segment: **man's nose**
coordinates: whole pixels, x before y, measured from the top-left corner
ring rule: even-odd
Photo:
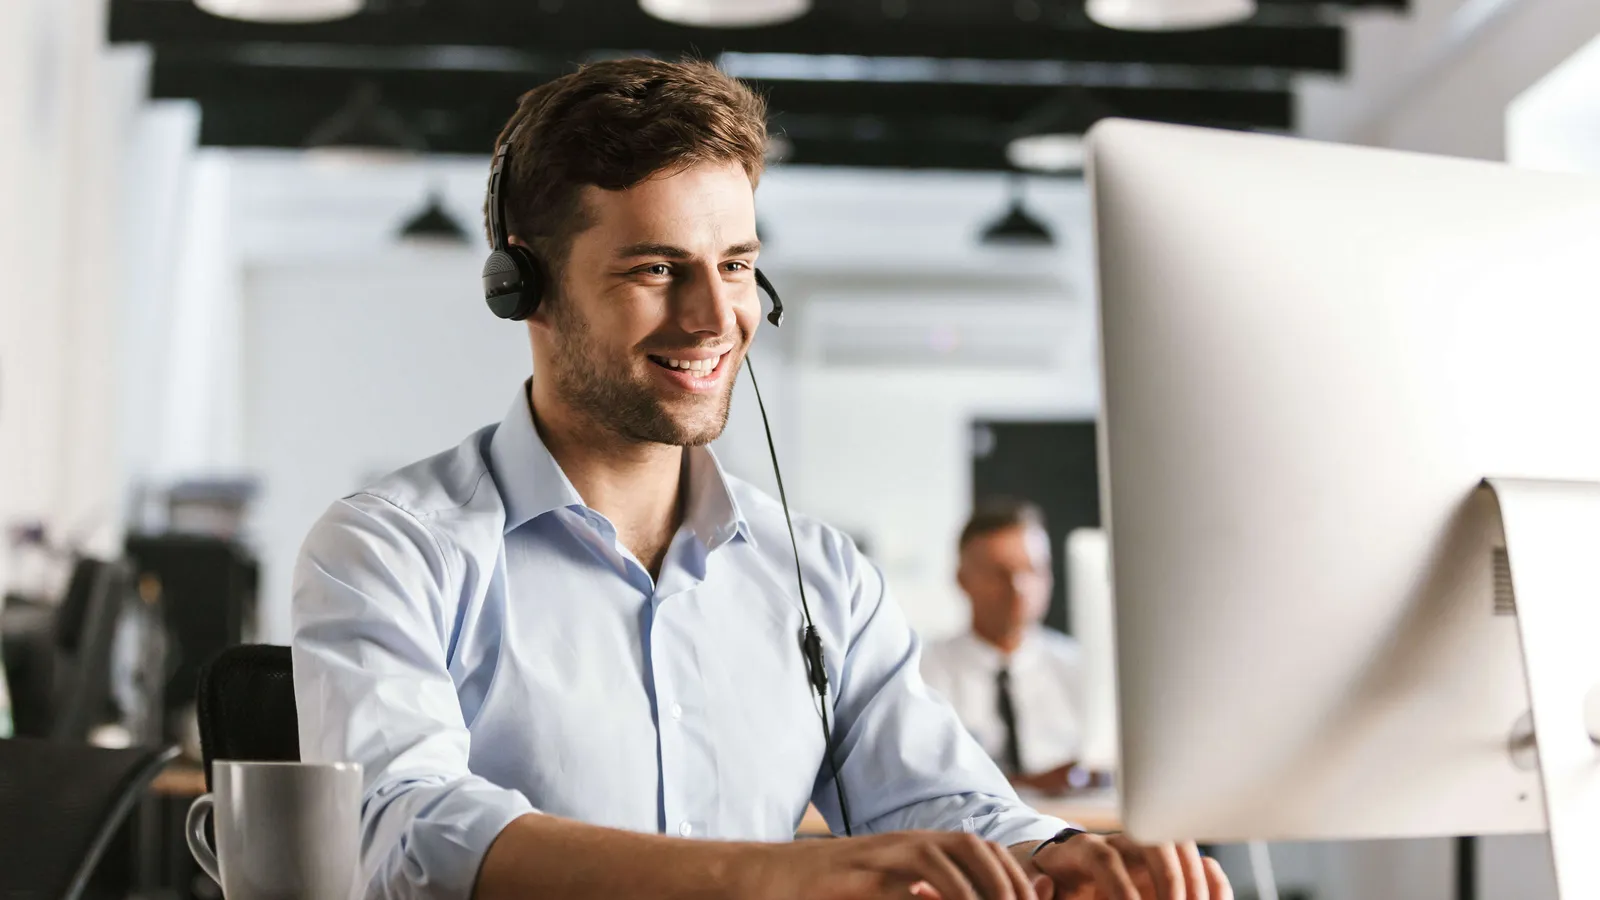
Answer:
[[[751,286],[738,282],[727,282],[717,271],[694,278],[683,287],[678,298],[678,323],[685,331],[695,334],[720,336],[733,332],[736,327],[736,307],[742,295]]]

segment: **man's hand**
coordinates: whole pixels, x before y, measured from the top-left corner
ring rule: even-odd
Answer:
[[[1202,858],[1194,843],[1141,845],[1122,835],[1079,834],[1063,843],[1047,846],[1029,861],[1029,855],[1037,844],[1020,844],[1010,849],[1032,879],[1041,874],[1048,878],[1048,886],[1038,892],[1039,900],[1233,900],[1233,892],[1224,872],[1214,859]]]
[[[1023,776],[1013,776],[1010,780],[1014,787],[1030,790],[1048,796],[1057,796],[1106,784],[1110,782],[1107,773],[1095,771],[1074,763],[1067,763],[1047,771]]]
[[[1049,880],[1036,870],[1031,884],[1021,861],[1006,848],[964,832],[908,831],[856,838],[804,841],[769,846],[752,859],[741,895],[769,900],[798,900],[803,897],[828,900],[1036,900],[1038,889],[1050,890]]]

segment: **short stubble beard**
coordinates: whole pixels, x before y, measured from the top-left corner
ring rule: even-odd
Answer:
[[[716,439],[724,430],[730,413],[732,389],[742,358],[723,362],[733,366],[721,396],[703,399],[715,407],[708,421],[681,422],[674,418],[651,387],[633,380],[623,366],[615,365],[595,339],[589,321],[571,311],[569,304],[547,297],[550,320],[556,338],[550,374],[555,392],[569,407],[630,443],[652,443],[676,446],[702,446]],[[704,419],[696,409],[688,418]],[[739,348],[728,351],[731,357]]]

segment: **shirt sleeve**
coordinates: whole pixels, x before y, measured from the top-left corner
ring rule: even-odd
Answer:
[[[1050,838],[1067,823],[1038,813],[1021,802],[1001,772],[961,724],[949,703],[928,688],[920,674],[920,641],[887,591],[880,570],[848,545],[841,555],[850,592],[846,623],[848,637],[842,667],[829,673],[838,691],[834,699],[836,752],[855,834],[914,829],[963,830],[1004,845]],[[812,799],[836,833],[844,833],[831,772],[825,763]]]
[[[446,559],[432,533],[413,515],[372,495],[359,495],[337,502],[314,527],[303,546],[294,579],[292,650],[302,758],[307,761],[355,761],[364,767],[361,860],[365,898],[470,898],[486,850],[508,823],[533,809],[523,794],[494,785],[469,771],[470,738],[447,663],[448,641],[460,597],[451,596]]]

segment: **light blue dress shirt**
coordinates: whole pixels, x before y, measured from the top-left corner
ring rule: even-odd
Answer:
[[[506,824],[533,810],[619,828],[694,838],[789,840],[810,801],[843,833],[820,723],[799,645],[802,623],[789,538],[778,501],[723,473],[709,448],[685,452],[689,494],[685,517],[655,581],[618,539],[614,525],[585,504],[538,436],[523,392],[506,417],[448,452],[414,464],[333,505],[309,533],[298,564],[293,595],[293,654],[303,760],[363,763],[362,875],[369,898],[468,898],[485,851]],[[919,676],[919,641],[887,593],[881,573],[840,532],[805,517],[796,517],[801,567],[827,662],[840,768],[856,834],[915,828],[966,830],[1005,844],[1049,837],[1065,824],[1027,809],[947,705]]]

